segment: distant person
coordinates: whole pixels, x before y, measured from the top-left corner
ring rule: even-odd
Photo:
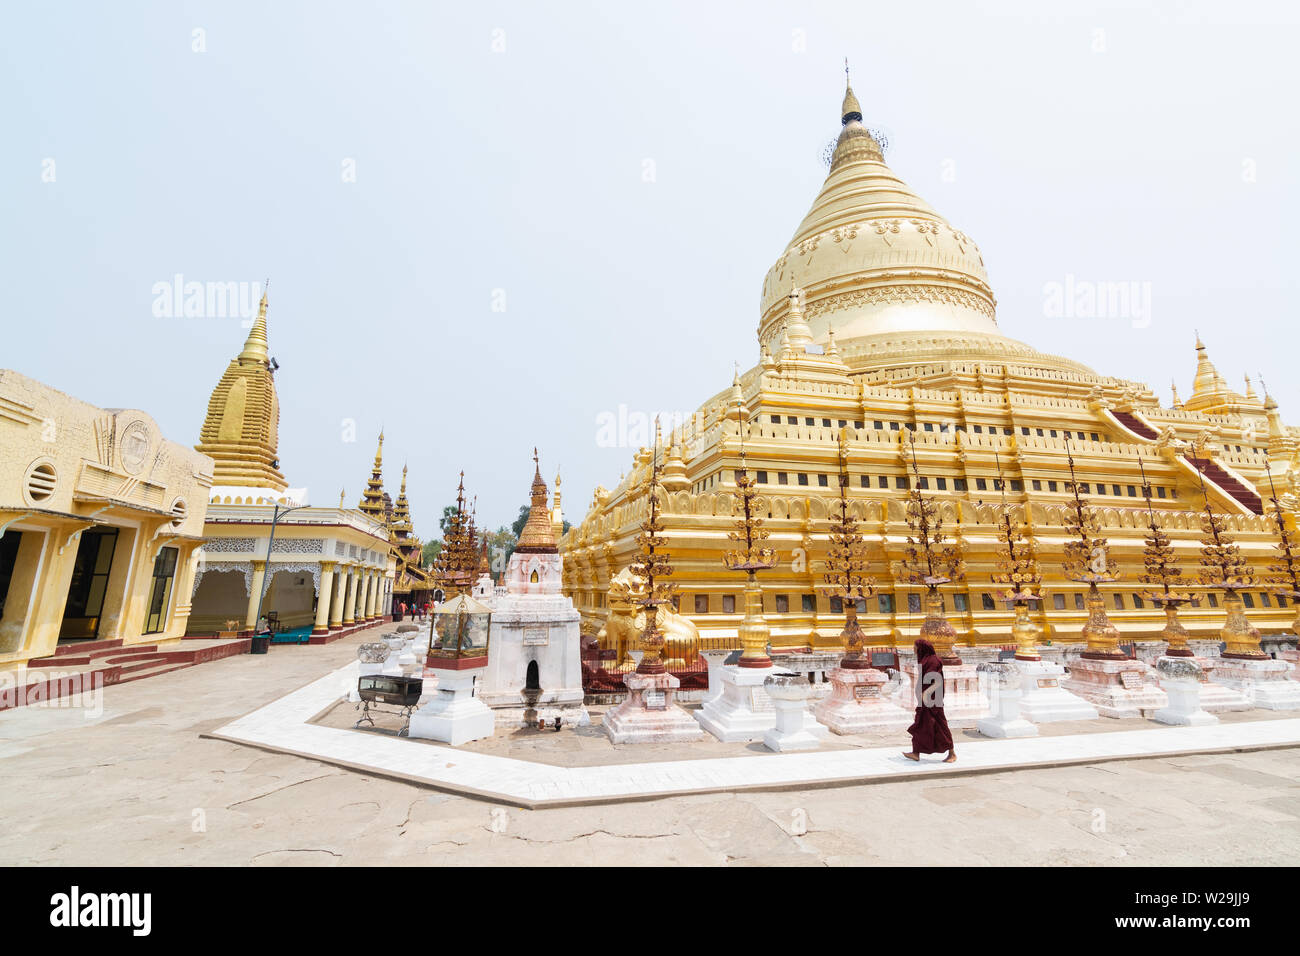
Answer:
[[[921,754],[948,752],[944,763],[956,762],[955,747],[943,707],[944,676],[942,662],[930,642],[918,639],[914,644],[917,658],[916,707],[914,723],[907,729],[912,739],[912,751],[903,754],[907,759],[919,762]]]

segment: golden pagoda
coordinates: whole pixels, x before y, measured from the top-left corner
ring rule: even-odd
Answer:
[[[387,523],[387,512],[382,477],[382,455],[384,439],[383,431],[381,430],[371,475],[358,506],[361,511],[377,521]]]
[[[214,483],[220,485],[270,488],[282,493],[288,487],[277,457],[279,409],[274,380],[274,367],[268,351],[267,322],[268,297],[264,291],[257,315],[241,351],[231,362],[212,393],[196,450],[211,457],[215,461]]]
[[[762,575],[761,606],[775,648],[840,648],[843,614],[822,591],[821,571],[833,549],[842,459],[849,475],[848,501],[869,548],[866,559],[882,570],[859,622],[867,645],[910,645],[925,619],[921,587],[896,571],[907,550],[910,447],[915,447],[916,480],[945,526],[957,529],[967,577],[937,585],[960,644],[1002,645],[1010,639],[1016,613],[996,600],[992,581],[1005,550],[1005,510],[997,499],[999,458],[1008,502],[1045,573],[1039,591],[1043,642],[1078,645],[1089,620],[1089,583],[1070,580],[1061,569],[1074,515],[1066,448],[1072,450],[1079,485],[1121,568],[1141,569],[1150,516],[1141,490],[1143,462],[1152,490],[1151,513],[1183,561],[1197,553],[1201,481],[1249,563],[1262,573],[1273,558],[1275,532],[1257,488],[1271,464],[1284,510],[1300,503],[1300,435],[1282,421],[1272,397],[1231,391],[1197,336],[1195,379],[1187,401],[1166,404],[1144,383],[1104,375],[1069,357],[1044,354],[1005,333],[980,249],[892,171],[851,87],[841,105],[839,134],[822,189],[762,282],[751,368],[739,372],[673,433],[660,492],[662,517],[673,529],[674,563],[682,610],[707,642],[735,642],[744,617],[744,581],[721,566],[744,475],[754,481],[767,506],[762,515],[774,550],[790,557]],[[615,488],[597,487],[587,514],[558,542],[564,561],[564,589],[584,615],[584,630],[599,631],[609,612],[610,581],[635,560],[653,455],[642,447]],[[1157,641],[1166,619],[1162,608],[1124,575],[1096,583],[1095,600],[1126,639]],[[1244,614],[1268,635],[1289,631],[1295,611],[1286,594],[1243,591]],[[1181,620],[1193,637],[1217,637],[1222,620],[1215,588],[1193,587]],[[1132,336],[1116,335],[1115,348],[1139,348]],[[1016,329],[1029,331],[1032,323],[1013,315]]]

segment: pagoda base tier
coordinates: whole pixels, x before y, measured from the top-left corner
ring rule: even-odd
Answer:
[[[1035,661],[1015,660],[1021,674],[1021,688],[1020,713],[1023,718],[1035,724],[1075,720],[1092,720],[1100,716],[1095,706],[1061,686],[1066,673],[1065,668],[1061,664],[1043,660]]]
[[[827,675],[831,688],[830,696],[819,701],[813,710],[817,720],[839,736],[864,733],[887,733],[905,730],[912,722],[914,715],[885,696],[884,691],[889,682],[887,674],[875,669],[848,669],[840,667],[830,670]]]
[[[1071,663],[1069,677],[1062,686],[1067,691],[1094,705],[1100,716],[1113,718],[1144,717],[1168,705],[1167,695],[1155,684],[1151,668],[1142,662],[1128,659],[1090,659],[1081,657]]]
[[[1289,679],[1291,667],[1287,662],[1270,659],[1255,660],[1226,658],[1221,657],[1214,660],[1209,677],[1215,683],[1236,691],[1248,700],[1252,707],[1280,711],[1300,710],[1300,682]]]
[[[720,672],[722,693],[706,703],[694,714],[701,727],[720,741],[729,743],[762,741],[766,733],[775,727],[775,713],[772,702],[763,685],[765,678],[779,671],[774,667],[756,668],[736,665],[724,665]],[[824,739],[828,734],[827,729],[810,717],[805,730]]]
[[[495,719],[491,710],[473,694],[477,670],[449,670],[426,668],[425,674],[437,677],[437,690],[428,702],[410,717],[409,734],[411,738],[428,739],[450,744],[454,746],[492,736],[495,730]]]
[[[681,680],[667,673],[655,674],[641,674],[632,671],[623,678],[629,692],[627,698],[604,716],[603,729],[613,744],[662,743],[690,742],[703,739],[704,735],[696,721],[674,699]]]
[[[963,663],[954,665],[944,665],[944,685],[942,705],[949,727],[964,728],[975,727],[979,720],[991,715],[987,696],[981,684],[976,664]],[[903,666],[912,679],[914,694],[917,677],[917,664],[909,663]]]

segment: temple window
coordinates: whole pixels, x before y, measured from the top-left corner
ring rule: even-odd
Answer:
[[[1008,436],[1013,434],[1013,429],[1010,427],[1003,427],[1003,434]]]
[[[889,424],[890,426],[890,430],[896,431],[900,430],[900,426],[898,422],[891,421]]]
[[[977,424],[973,426],[974,432],[978,434],[982,434],[982,426]]]
[[[831,427],[831,419],[822,419],[822,427],[827,428]],[[844,425],[841,423],[841,427]]]
[[[1099,442],[1100,440],[1098,433],[1091,433],[1091,440],[1095,442]],[[1081,435],[1082,438],[1082,432]]]
[[[694,597],[695,614],[705,614],[709,613],[709,596],[706,594],[696,594]]]
[[[1115,608],[1119,610],[1125,609],[1123,595],[1117,592],[1113,594],[1113,600]]]
[[[1057,492],[1058,488],[1057,482],[1049,480],[1048,484],[1048,488],[1049,492]]]
[[[829,609],[832,614],[838,614],[843,613],[843,600],[839,597],[832,596],[829,600]]]
[[[937,490],[947,490],[947,482],[946,478],[942,477],[936,477],[936,484]]]
[[[818,485],[821,487],[828,487],[828,476],[824,474],[818,474]]]
[[[680,613],[680,607],[681,595],[677,594],[672,597],[672,604],[675,611]]]
[[[1085,604],[1084,595],[1081,593],[1074,593],[1074,601],[1075,609],[1081,611],[1085,609]]]
[[[1217,595],[1212,592],[1207,594],[1208,601],[1210,606],[1214,608],[1218,608],[1218,602]]]
[[[908,593],[908,612],[912,614],[919,614],[921,610],[921,604],[920,595],[913,593]]]
[[[1084,482],[1080,484],[1080,491],[1082,494],[1086,494],[1090,493],[1090,483]],[[1099,485],[1099,493],[1104,495],[1104,489]]]
[[[865,488],[869,488],[869,476],[865,475],[860,475],[860,487]]]
[[[1042,491],[1042,484],[1040,480],[1034,479],[1036,480],[1032,480],[1032,489],[1035,491]]]
[[[805,426],[811,426],[815,425],[815,419],[811,417],[805,417]]]
[[[847,427],[847,420],[838,420],[838,427],[842,429]]]
[[[1040,428],[1035,429],[1037,437],[1044,437],[1044,429]]]
[[[933,425],[928,422],[923,424],[924,431],[929,432],[933,432]]]
[[[968,609],[968,599],[966,594],[959,593],[953,595],[954,610],[961,612],[966,612]]]
[[[1139,594],[1135,593],[1132,596],[1133,601],[1133,605],[1135,609],[1144,609],[1144,604]]]
[[[1049,431],[1050,437],[1057,438],[1058,436],[1057,430],[1053,429]]]
[[[1128,496],[1132,497],[1136,497],[1137,495],[1136,489],[1134,485],[1127,485],[1127,492]]]
[[[905,477],[901,476],[895,476],[895,489],[905,490],[907,487],[907,483]]]
[[[1121,496],[1122,492],[1120,486],[1117,484],[1112,484],[1112,494],[1115,496]]]
[[[879,430],[883,430],[883,421],[873,421],[873,425],[874,429]]]
[[[983,610],[995,610],[996,606],[995,602],[991,594],[985,592],[981,594],[981,605]]]
[[[928,477],[924,476],[918,476],[917,481],[917,487],[922,490],[928,490],[929,486]]]
[[[1288,600],[1286,596],[1280,593],[1277,597],[1278,605],[1280,608],[1284,608],[1288,607]]]
[[[1264,607],[1272,607],[1269,595],[1267,592],[1261,592],[1260,597],[1261,605]]]
[[[1065,610],[1065,595],[1060,593],[1055,593],[1053,596],[1053,606],[1055,610]]]
[[[756,472],[756,482],[762,484],[768,484],[768,473],[764,470],[760,470]]]
[[[976,478],[976,484],[977,490],[983,491],[987,489],[987,484],[986,479],[982,478]]]
[[[1010,483],[1012,491],[1019,492],[1023,491],[1023,482],[1019,479],[1012,479]]]
[[[723,595],[722,600],[722,613],[731,614],[735,612],[735,595]]]
[[[863,421],[855,421],[855,428],[862,429],[864,425]]]
[[[816,596],[813,594],[803,594],[801,597],[801,608],[803,612],[812,613],[816,612]]]
[[[784,472],[778,472],[777,476],[778,484],[783,485],[788,485],[788,474]]]
[[[796,425],[798,424],[798,420],[797,416],[787,416],[786,423]]]
[[[890,614],[894,613],[894,596],[891,594],[882,594],[878,596],[878,606],[880,613]]]
[[[780,424],[782,418],[778,415],[770,415],[770,421],[775,424]]]
[[[1245,607],[1254,609],[1255,603],[1252,595],[1246,592],[1242,592],[1242,597]]]
[[[775,609],[776,613],[788,613],[789,609],[789,595],[779,594],[775,596]]]
[[[882,475],[877,477],[878,487],[886,490],[888,487],[888,480],[887,476]]]
[[[808,477],[806,473],[799,473],[797,476],[797,481],[798,485],[803,486],[808,486]]]
[[[860,613],[864,614],[867,613],[866,602],[866,598],[860,598],[855,601],[856,610]]]
[[[954,491],[963,492],[967,491],[967,482],[965,478],[954,478],[953,483]]]
[[[1021,435],[1028,436],[1030,432],[1028,427],[1023,427],[1022,425],[1021,430]]]

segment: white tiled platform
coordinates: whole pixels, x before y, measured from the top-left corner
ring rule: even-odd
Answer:
[[[1126,758],[1300,745],[1300,718],[1245,722],[1201,727],[1162,727],[1144,730],[961,743],[959,764],[944,765],[936,755],[919,764],[904,759],[898,747],[781,754],[567,768],[465,751],[403,739],[313,725],[308,722],[342,698],[356,682],[357,664],[352,663],[205,736],[301,756],[445,790],[530,808],[615,802],[683,794],[756,789],[802,789],[821,786],[879,782],[928,774],[960,775],[987,771],[1098,762]]]

